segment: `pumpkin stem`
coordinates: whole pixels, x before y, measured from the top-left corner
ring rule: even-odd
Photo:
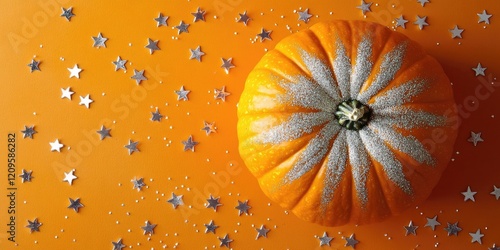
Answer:
[[[350,99],[340,103],[337,107],[337,109],[335,112],[335,116],[337,119],[339,124],[347,129],[357,131],[361,129],[368,124],[371,116],[371,111],[369,107],[354,99]]]

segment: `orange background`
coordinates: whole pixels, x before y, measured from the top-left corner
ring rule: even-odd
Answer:
[[[244,0],[115,2],[107,1],[49,0],[29,1],[24,4],[3,0],[0,12],[0,46],[1,106],[0,149],[3,164],[7,165],[7,133],[14,132],[17,137],[17,176],[24,169],[33,171],[33,181],[24,183],[17,177],[16,239],[17,249],[112,249],[112,242],[122,238],[125,246],[142,249],[160,248],[199,249],[219,247],[219,238],[228,233],[234,249],[320,249],[318,237],[326,231],[333,238],[331,249],[344,249],[343,236],[354,234],[360,242],[355,249],[431,249],[438,243],[439,249],[486,249],[495,243],[500,244],[500,202],[490,193],[495,185],[500,186],[497,150],[498,120],[496,108],[500,106],[497,88],[477,94],[476,90],[480,84],[497,82],[500,36],[500,2],[489,0],[463,1],[432,1],[423,7],[414,0],[375,1],[365,18],[357,7],[359,1],[287,1],[283,3]],[[245,168],[238,154],[236,135],[236,107],[246,76],[266,51],[287,35],[324,20],[341,19],[364,19],[392,27],[394,19],[401,14],[409,21],[405,29],[396,28],[415,40],[440,61],[453,84],[457,104],[463,107],[463,121],[456,144],[456,154],[431,197],[417,208],[378,224],[327,228],[301,221],[268,200],[260,190],[256,181]],[[0,201],[0,249],[16,249],[16,245],[7,240],[7,166],[0,168],[2,197]],[[216,212],[203,206],[209,194],[221,197],[222,206]],[[131,78],[134,69],[145,69],[148,80],[137,86]],[[463,230],[457,236],[448,237],[444,227],[457,221]],[[189,60],[190,50],[199,46],[206,53],[201,62]],[[184,196],[184,205],[174,209],[167,201],[173,193]],[[214,100],[213,91],[224,86],[230,94],[225,102]],[[251,214],[238,216],[237,200],[248,200]],[[100,32],[108,39],[105,48],[94,48],[92,38]],[[190,136],[198,143],[195,152],[184,152],[182,142]],[[119,56],[127,60],[127,72],[115,71],[112,63]],[[308,8],[313,16],[307,24],[298,20],[298,8]],[[208,136],[202,131],[203,121],[215,122],[218,132]],[[68,208],[70,198],[80,198],[84,206],[78,214]],[[129,181],[135,177],[144,177],[147,187],[137,192]],[[144,235],[141,228],[146,220],[158,225],[151,237]],[[159,41],[160,50],[151,55],[145,47],[148,38]],[[35,125],[34,140],[21,138],[24,125]],[[24,226],[36,217],[43,224],[38,232],[32,233]],[[190,90],[189,101],[178,101],[175,92],[182,86]],[[112,128],[110,138],[100,141],[96,132],[103,125]],[[227,74],[220,67],[222,58],[231,58],[236,67]],[[192,14],[199,7],[206,11],[206,22],[193,22]],[[471,131],[482,132],[483,141],[475,147],[468,140]],[[413,24],[416,15],[427,16],[429,25],[422,30]],[[405,236],[404,227],[411,220],[419,227],[416,235]],[[271,30],[272,41],[261,42],[255,37],[262,29]],[[266,238],[255,240],[257,228],[263,224],[271,230]],[[477,192],[474,202],[464,202],[462,194],[468,187]],[[154,20],[160,12],[169,17],[167,27],[157,27]],[[139,151],[130,155],[124,147],[130,139],[138,142]],[[472,243],[469,234],[481,228],[483,245]],[[426,218],[435,216],[441,224],[433,231],[425,226]],[[49,143],[57,139],[65,145],[61,153],[51,152]],[[61,180],[72,168],[78,177],[71,186]],[[89,94],[94,101],[88,109],[78,105],[80,97]],[[71,7],[75,16],[69,22],[61,16],[61,7]],[[457,25],[464,30],[462,39],[452,39],[449,30]],[[61,89],[70,86],[75,93],[72,100],[61,99]],[[487,68],[485,77],[475,77],[473,69],[479,62]],[[189,24],[189,33],[178,34],[174,28],[182,20]],[[478,15],[485,9],[491,15],[490,24],[478,23]],[[34,58],[41,61],[41,71],[30,72],[27,65]],[[214,234],[204,234],[205,226],[212,219],[219,227]],[[235,21],[246,9],[251,19],[247,26]],[[75,63],[82,69],[79,79],[67,77]],[[168,118],[158,122],[149,121],[156,108]]]

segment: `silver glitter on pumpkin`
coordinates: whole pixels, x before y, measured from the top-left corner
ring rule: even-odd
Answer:
[[[373,64],[370,59],[372,55],[372,41],[368,34],[362,40],[359,44],[357,50],[357,55],[355,65],[352,74],[351,79],[350,94],[350,98],[355,99],[371,73],[372,68]]]
[[[340,95],[335,79],[333,78],[333,74],[329,66],[319,59],[307,52],[301,49],[300,52],[301,58],[310,72],[312,77],[316,83],[322,87],[328,95],[336,101],[341,99]]]
[[[298,106],[306,108],[310,108],[327,112],[333,113],[336,107],[335,102],[328,94],[323,88],[314,83],[309,79],[303,76],[299,76],[295,77],[288,77],[294,79],[293,82],[286,80],[281,81],[279,84],[285,90],[284,94],[278,95],[277,98],[279,102],[283,103],[287,103],[293,106]]]
[[[337,36],[336,45],[336,57],[333,63],[333,68],[341,93],[343,99],[347,99],[350,98],[350,93],[349,95],[350,87],[350,80],[352,68],[350,58],[347,56],[345,47],[340,39]]]
[[[349,162],[351,166],[353,181],[358,199],[364,207],[368,201],[368,196],[366,186],[370,165],[368,154],[363,143],[360,138],[360,133],[356,131],[346,130],[347,136],[349,158]]]
[[[347,151],[346,130],[342,129],[338,134],[335,140],[328,156],[327,168],[324,181],[324,185],[322,197],[321,202],[321,209],[325,212],[327,205],[331,202],[333,198],[333,194],[337,188],[345,172],[346,163],[347,157],[348,152]]]
[[[428,87],[428,80],[422,79],[414,79],[416,80],[411,80],[395,88],[388,90],[384,93],[375,97],[374,103],[369,106],[373,109],[381,109],[389,107],[399,106],[403,104],[411,101],[411,98],[419,94]]]
[[[420,127],[435,127],[442,126],[446,125],[447,119],[446,117],[419,110],[414,110],[404,107],[393,107],[380,110],[375,110],[372,116],[372,122],[379,121],[389,126],[393,126],[409,130],[413,128]]]

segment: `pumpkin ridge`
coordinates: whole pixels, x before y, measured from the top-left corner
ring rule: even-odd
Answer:
[[[387,175],[386,174],[384,170],[379,168],[376,163],[379,163],[372,156],[371,154],[368,154],[371,164],[371,174],[375,174],[375,178],[372,178],[376,184],[378,189],[382,191],[380,193],[382,197],[381,201],[380,199],[375,200],[377,208],[381,206],[380,202],[381,203],[382,201],[384,206],[388,208],[388,210],[389,210],[387,215],[391,215],[394,214],[393,208],[391,206],[388,197],[391,192],[384,189],[383,186],[382,182],[387,180],[387,176],[385,179],[380,177],[382,173],[385,177]],[[380,162],[378,165],[381,165]]]

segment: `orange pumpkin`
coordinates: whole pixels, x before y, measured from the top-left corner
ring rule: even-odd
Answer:
[[[403,35],[378,24],[361,21],[333,21],[318,24],[285,38],[264,56],[249,75],[238,105],[238,133],[240,154],[249,170],[257,177],[261,188],[267,196],[302,219],[324,225],[333,226],[350,223],[363,224],[382,220],[422,201],[428,197],[449,162],[458,127],[452,122],[457,115],[450,82],[437,61],[427,54],[420,46]]]

